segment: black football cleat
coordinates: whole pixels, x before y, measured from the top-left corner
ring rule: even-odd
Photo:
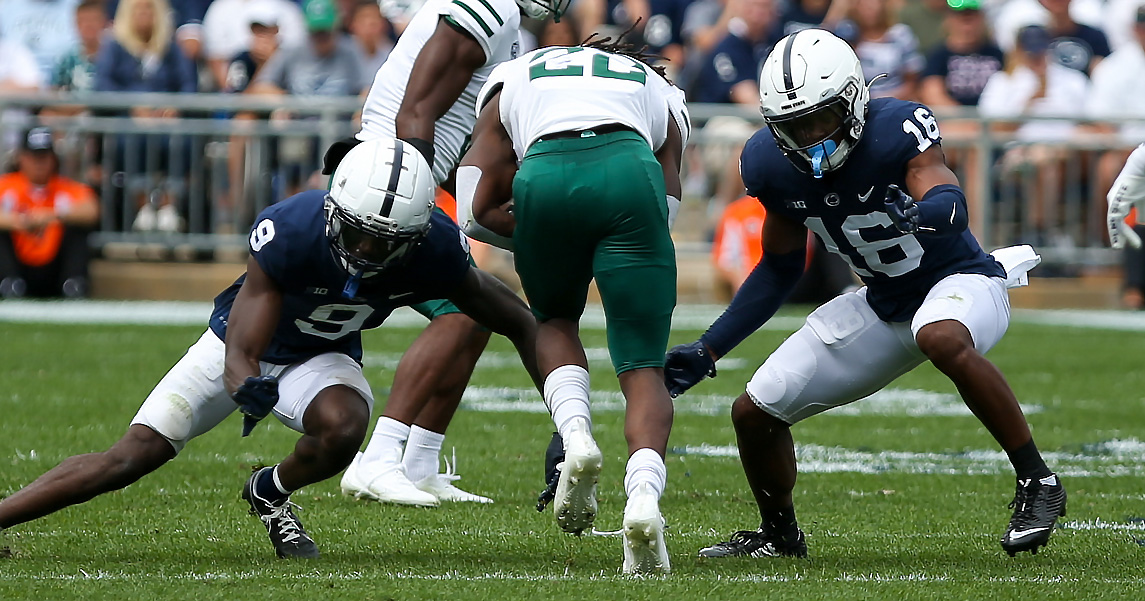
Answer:
[[[1001,540],[1002,548],[1012,557],[1020,552],[1029,551],[1035,555],[1039,547],[1048,543],[1058,518],[1066,515],[1066,492],[1055,473],[1039,480],[1031,478],[1017,480],[1015,496],[1009,507],[1014,509],[1009,525]]]
[[[278,505],[273,504],[257,495],[254,488],[254,484],[262,470],[257,470],[245,484],[241,496],[250,505],[250,513],[259,517],[265,525],[270,539],[279,558],[313,559],[320,556],[319,549],[305,531],[299,519],[294,513],[292,508],[297,506],[287,500]],[[263,469],[274,469],[269,467]]]
[[[538,497],[536,508],[538,512],[544,512],[548,505],[555,499],[556,491],[560,475],[560,465],[564,460],[564,454],[563,441],[558,432],[554,432],[546,450],[545,461],[545,477],[546,487],[541,492]]]
[[[767,532],[762,528],[756,531],[738,531],[732,534],[730,539],[699,550],[699,557],[706,558],[739,557],[788,557],[805,558],[809,555],[803,531],[796,528],[795,535],[781,536]]]

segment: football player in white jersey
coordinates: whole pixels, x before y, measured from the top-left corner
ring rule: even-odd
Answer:
[[[607,318],[609,352],[627,404],[625,430],[629,453],[624,483],[627,499],[623,521],[624,573],[666,573],[670,568],[659,501],[666,483],[665,452],[674,409],[663,380],[663,361],[676,295],[676,264],[668,223],[680,191],[679,168],[687,117],[679,124],[669,108],[670,85],[626,46],[590,44],[585,46],[541,48],[497,67],[479,94],[479,115],[472,146],[458,171],[459,221],[472,232],[464,207],[470,204],[477,224],[514,246],[517,272],[538,322],[538,367],[545,376],[543,396],[563,440],[565,453],[553,505],[559,527],[573,534],[591,528],[597,510],[596,487],[604,459],[591,433],[588,366],[578,326],[591,280],[597,281]]]
[[[358,142],[391,135],[415,146],[432,166],[436,184],[444,184],[455,167],[476,120],[473,110],[476,95],[494,67],[519,53],[519,30],[523,16],[538,20],[561,17],[570,0],[429,0],[411,20],[385,64],[379,70],[363,106],[362,128],[353,139],[337,142],[327,153],[323,172],[331,172],[348,149]],[[468,493],[453,485],[455,466],[447,466],[445,475],[437,473],[444,433],[490,334],[450,303],[443,299],[413,306],[431,322],[406,353],[396,371],[389,399],[366,448],[347,469],[341,484],[343,492],[357,497],[408,505],[435,506],[442,501],[493,502],[488,498]]]
[[[1141,248],[1142,241],[1125,220],[1131,210],[1136,207],[1140,211],[1145,209],[1145,144],[1141,144],[1130,154],[1122,170],[1116,178],[1107,195],[1107,224],[1109,237],[1112,248],[1121,249],[1128,245],[1134,248]]]

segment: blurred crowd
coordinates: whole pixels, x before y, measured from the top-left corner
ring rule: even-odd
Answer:
[[[758,105],[757,71],[770,48],[783,36],[806,27],[828,28],[853,45],[872,84],[872,97],[888,96],[919,101],[935,108],[947,140],[970,139],[980,133],[978,120],[958,120],[950,108],[975,107],[985,117],[1024,119],[1021,124],[992,126],[1017,142],[989,160],[1004,175],[1021,176],[1027,187],[1024,211],[1033,223],[1031,242],[1045,243],[1068,218],[1060,208],[1064,165],[1071,159],[1062,143],[1098,134],[1119,142],[1083,157],[1091,167],[1084,172],[1088,196],[1103,195],[1131,147],[1145,138],[1145,88],[1145,0],[574,0],[560,22],[526,23],[521,51],[540,46],[576,44],[591,34],[622,35],[662,57],[671,76],[693,102]],[[315,96],[363,95],[410,19],[426,0],[0,0],[0,93],[27,90],[148,92]],[[134,170],[139,181],[121,181],[124,220],[138,230],[188,231],[179,200],[186,195],[187,156],[203,150],[163,137],[156,152],[120,143],[113,161],[119,174],[130,164],[154,167]],[[706,129],[731,142],[727,148],[692,152],[690,195],[710,199],[711,235],[720,212],[743,194],[734,164],[740,142],[753,131],[746,121],[713,118]],[[214,223],[239,224],[249,159],[243,135],[227,139],[227,192],[211,201]],[[274,154],[294,158],[301,164],[315,163],[322,150],[313,143],[295,148],[285,140]],[[964,177],[979,178],[972,149],[947,153]],[[179,116],[171,107],[139,106],[128,112],[139,119],[167,119]],[[308,182],[310,170],[302,167],[278,191],[279,198]],[[226,118],[275,120],[291,115],[239,113]],[[79,177],[95,185],[105,176],[97,164]],[[1077,120],[1037,120],[1038,116],[1076,114]],[[84,110],[59,106],[42,114]],[[1140,118],[1142,125],[1108,122]],[[6,142],[16,149],[18,137]]]

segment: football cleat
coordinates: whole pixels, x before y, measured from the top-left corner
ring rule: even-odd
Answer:
[[[708,558],[737,557],[788,557],[807,558],[808,552],[804,532],[796,528],[795,535],[780,536],[767,531],[762,527],[756,531],[738,531],[732,534],[729,540],[699,550],[699,557]]]
[[[640,485],[628,500],[625,508],[623,522],[623,573],[628,574],[653,574],[670,572],[670,564],[664,537],[665,523],[658,506],[658,499],[649,484],[645,483]]]
[[[245,485],[241,496],[250,505],[250,513],[260,518],[267,530],[271,541],[279,558],[300,558],[307,559],[318,558],[320,554],[317,546],[308,535],[292,509],[298,506],[288,501],[276,505],[258,496],[254,488],[256,480],[263,471],[274,468],[268,467],[255,471]]]
[[[1047,544],[1056,524],[1057,518],[1066,516],[1066,492],[1055,473],[1039,480],[1031,478],[1018,478],[1014,500],[1009,505],[1014,511],[1006,531],[1001,540],[1002,548],[1012,557],[1020,552],[1029,551],[1035,555],[1038,548]]]
[[[566,532],[579,534],[593,525],[597,511],[596,488],[602,466],[602,454],[593,438],[587,421],[582,418],[577,418],[565,443],[566,447],[565,460],[556,467],[560,470],[554,502],[554,514],[561,529]]]
[[[439,473],[420,480],[415,485],[418,489],[433,495],[440,502],[456,502],[493,503],[491,498],[486,497],[464,491],[451,484],[461,478],[455,473],[456,463],[456,455],[454,451],[452,464],[446,459],[446,470],[444,474]]]
[[[371,463],[363,467],[361,461],[362,453],[358,453],[343,475],[340,485],[343,494],[360,499],[364,498],[385,503],[425,507],[436,507],[439,503],[438,498],[433,494],[420,489],[410,481],[400,461],[383,461]]]
[[[549,445],[546,450],[545,461],[545,487],[538,496],[536,508],[538,512],[543,512],[555,497],[560,471],[557,466],[564,461],[564,454],[563,441],[558,432],[554,432]]]

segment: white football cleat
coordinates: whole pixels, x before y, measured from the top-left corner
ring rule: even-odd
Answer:
[[[597,510],[596,487],[602,467],[602,454],[592,436],[587,420],[578,417],[565,440],[565,461],[558,465],[560,472],[553,507],[558,524],[563,531],[578,534],[590,528],[594,522]]]
[[[409,480],[400,462],[383,461],[372,464],[369,471],[363,469],[361,465],[362,453],[358,453],[341,478],[341,491],[346,495],[388,503],[426,507],[436,507],[439,503],[437,497],[419,489]]]
[[[445,460],[446,472],[433,475],[418,481],[415,486],[420,490],[434,495],[439,502],[470,502],[488,504],[494,501],[490,498],[467,492],[451,484],[461,478],[455,473],[456,465],[456,454],[454,449],[452,465],[448,459]]]
[[[649,483],[640,484],[628,500],[624,511],[623,528],[623,550],[624,554],[623,569],[624,574],[665,574],[670,572],[670,565],[664,537],[664,520],[658,508],[658,500]]]

